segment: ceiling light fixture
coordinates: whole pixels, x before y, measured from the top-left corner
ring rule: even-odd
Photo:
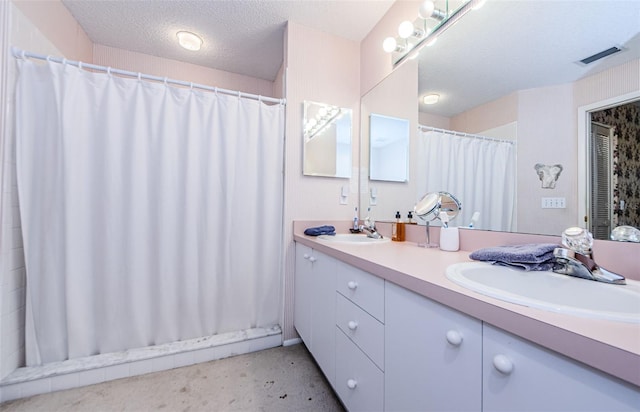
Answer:
[[[428,94],[423,97],[423,103],[428,105],[435,104],[439,101],[439,97],[441,97],[437,94]]]
[[[178,39],[180,46],[187,50],[192,51],[196,51],[200,50],[203,43],[203,41],[200,37],[195,34],[191,32],[185,31],[179,31],[176,35]]]
[[[437,9],[433,0],[426,0],[421,3],[418,12],[418,16],[415,21],[404,21],[399,25],[397,37],[387,37],[383,42],[383,50],[388,53],[391,53],[394,67],[398,65],[407,59],[415,58],[416,54],[424,47],[433,45],[438,37],[447,29],[454,24],[468,12],[474,8],[481,6],[487,0],[464,0],[458,4],[460,6],[454,9],[449,9],[449,2],[444,2],[446,10]],[[433,23],[435,19],[435,28]]]

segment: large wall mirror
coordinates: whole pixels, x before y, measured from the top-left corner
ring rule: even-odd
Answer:
[[[529,0],[524,1],[488,0],[484,7],[470,12],[440,36],[433,46],[422,49],[416,62],[415,89],[395,97],[394,104],[404,107],[413,104],[407,111],[393,115],[415,119],[415,129],[420,125],[514,141],[517,153],[515,170],[516,182],[513,232],[559,235],[564,228],[575,225],[587,226],[590,214],[587,185],[589,165],[586,154],[577,149],[588,141],[589,127],[578,127],[583,123],[587,124],[590,110],[579,120],[581,107],[604,109],[597,102],[607,102],[608,107],[615,106],[616,97],[623,103],[623,96],[640,92],[637,73],[640,69],[640,2],[621,0],[597,0],[586,2]],[[431,191],[416,181],[422,159],[414,157],[419,134],[412,133],[409,185],[396,185],[390,197],[378,190],[377,204],[371,207],[375,215],[389,215],[397,209],[411,208],[419,196]],[[367,108],[382,103],[376,100],[386,93],[379,91],[399,82],[398,71],[406,71],[405,65],[415,63],[409,59],[362,98],[363,117]],[[587,64],[580,61],[606,50],[615,53]],[[438,104],[426,105],[420,99],[426,94],[439,94]],[[361,208],[371,204],[370,191],[363,190],[361,181]],[[482,210],[482,205],[474,205],[472,199],[459,198],[465,209]],[[625,196],[625,207],[640,207],[636,195]],[[542,173],[555,173],[552,186],[542,180]],[[602,29],[602,21],[616,21],[615,25]],[[482,227],[482,212],[478,228],[493,230],[501,228]],[[369,135],[363,131],[361,140],[365,145]],[[545,172],[536,165],[548,166]],[[369,187],[377,182],[367,181]]]
[[[303,101],[304,116],[303,123],[303,175],[345,178],[350,178],[352,167],[352,146],[351,142],[352,128],[352,110],[327,104],[309,101]]]

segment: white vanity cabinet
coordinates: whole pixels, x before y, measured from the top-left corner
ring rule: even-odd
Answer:
[[[335,376],[335,334],[336,302],[336,269],[339,262],[333,258],[316,251],[309,247],[296,243],[296,252],[294,298],[294,325],[300,336],[331,384],[333,384]]]
[[[636,411],[640,410],[640,391],[634,386],[558,354],[485,323],[483,329],[483,403],[482,408],[483,412],[498,411]]]
[[[336,298],[336,372],[335,389],[348,411],[382,411],[384,406],[384,337],[385,333],[384,312],[385,281],[380,278],[349,265],[339,263],[337,273]]]
[[[481,360],[482,354],[482,322],[476,319],[444,306],[392,283],[386,281],[385,300],[385,411],[480,411],[482,402]]]

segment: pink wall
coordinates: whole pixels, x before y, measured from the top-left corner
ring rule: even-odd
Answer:
[[[272,97],[274,93],[274,87],[273,82],[261,79],[183,62],[106,46],[95,44],[93,48],[93,60],[94,64],[113,67],[126,70],[197,83],[232,90]]]
[[[303,147],[302,130],[303,101],[308,100],[326,103],[352,109],[352,163],[354,167],[358,165],[359,142],[360,94],[359,86],[360,66],[359,43],[330,35],[321,31],[305,27],[290,21],[287,27],[285,51],[287,106],[286,112],[287,122],[286,128],[285,169],[285,293],[283,331],[285,340],[294,339],[297,335],[293,327],[293,279],[294,267],[293,220],[306,219],[349,220],[353,215],[354,207],[358,206],[357,185],[358,179],[357,172],[353,172],[351,179],[312,177],[302,175],[302,151]],[[339,197],[342,186],[348,186],[349,193],[347,205],[339,205]]]
[[[30,21],[39,30],[43,36],[59,50],[62,55],[68,59],[89,62],[93,62],[93,44],[87,35],[61,1],[57,0],[12,0],[12,2]],[[28,50],[36,52],[38,50]]]
[[[513,93],[472,109],[451,118],[451,130],[454,130],[474,134],[516,121],[518,117],[518,93]]]

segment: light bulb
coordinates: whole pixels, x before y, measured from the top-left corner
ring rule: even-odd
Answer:
[[[193,33],[185,31],[179,31],[176,35],[178,39],[180,46],[188,50],[193,51],[199,51],[204,41],[200,37]]]
[[[436,104],[439,100],[439,95],[437,94],[428,94],[430,95],[425,95],[423,98],[423,103],[426,104]]]
[[[418,14],[422,19],[426,19],[431,18],[435,10],[435,5],[433,1],[431,0],[425,0],[421,5],[419,9]]]
[[[392,37],[387,37],[383,42],[383,50],[388,53],[392,53],[392,52],[396,51],[397,45],[396,39]]]
[[[318,114],[320,117],[324,117],[327,113],[327,108],[325,107],[321,107],[318,112]]]
[[[412,22],[410,21],[405,21],[400,24],[398,29],[398,33],[401,38],[406,39],[410,37],[414,34],[415,30],[415,29]]]

